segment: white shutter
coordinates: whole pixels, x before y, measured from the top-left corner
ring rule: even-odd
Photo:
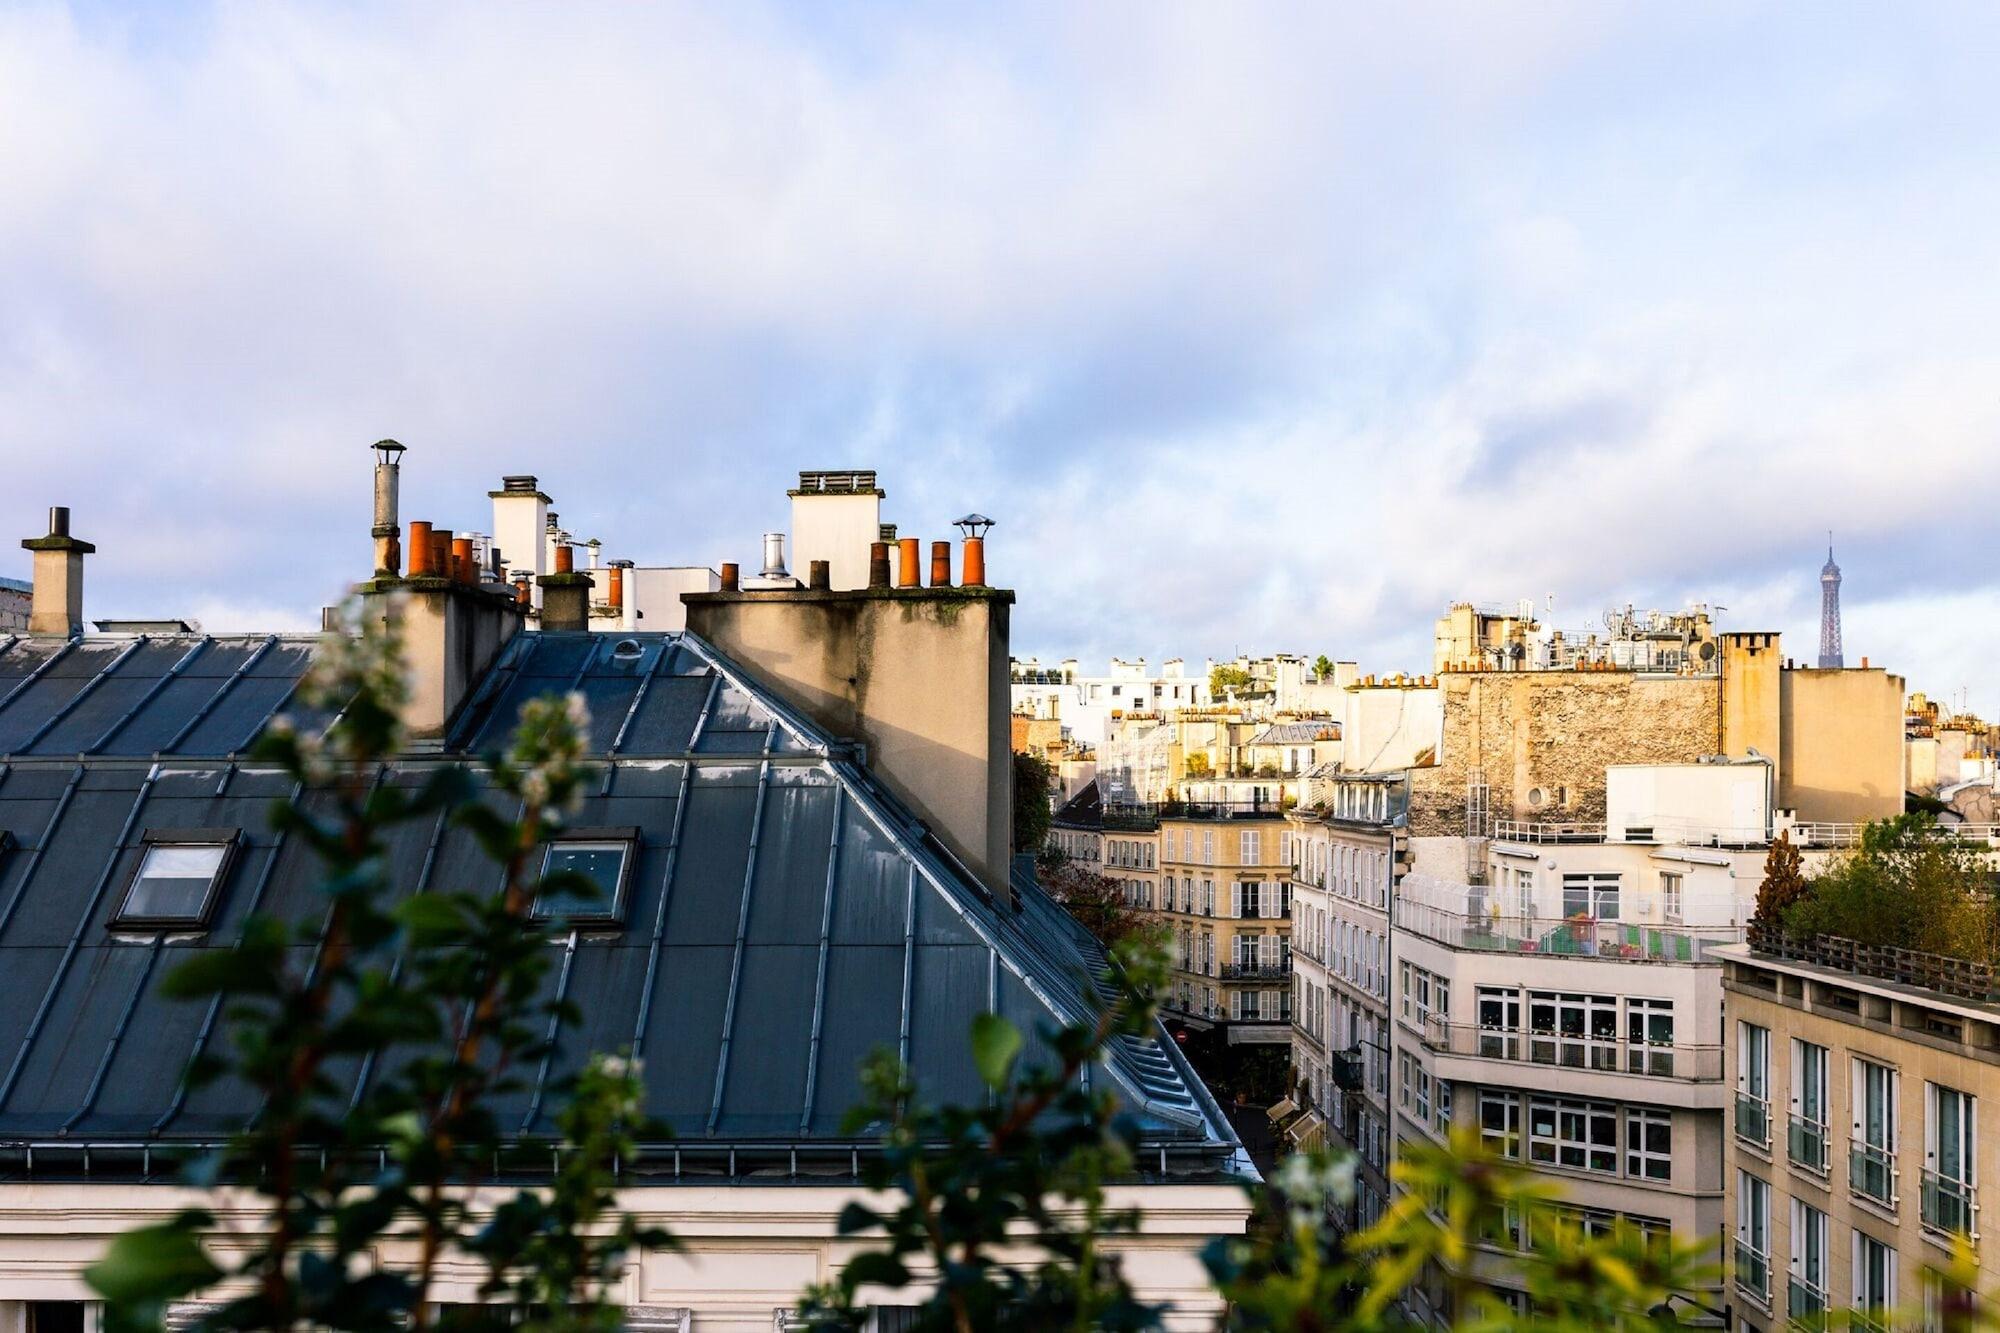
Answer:
[[[1231,905],[1230,916],[1235,919],[1241,916],[1242,886],[1241,882],[1233,882],[1231,886]]]

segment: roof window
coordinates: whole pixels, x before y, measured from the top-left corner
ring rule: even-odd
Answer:
[[[112,925],[199,928],[206,925],[232,858],[237,836],[237,830],[206,829],[198,830],[148,830],[145,836],[145,849]]]
[[[639,830],[633,829],[577,829],[548,844],[542,871],[544,883],[532,910],[537,918],[579,925],[622,925],[629,874]]]

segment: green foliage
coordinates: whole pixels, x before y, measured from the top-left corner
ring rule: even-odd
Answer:
[[[1763,875],[1758,894],[1754,919],[1760,924],[1774,926],[1781,924],[1787,911],[1807,894],[1808,888],[1802,869],[1802,860],[1799,849],[1791,842],[1788,829],[1773,841],[1768,851]]]
[[[1251,685],[1252,677],[1248,669],[1226,664],[1211,667],[1209,678],[1210,699],[1221,702],[1231,690],[1242,691]]]
[[[585,1071],[561,1117],[570,1150],[545,1196],[521,1195],[488,1219],[474,1215],[466,1199],[504,1142],[493,1104],[537,1066],[550,1020],[570,1016],[567,1007],[539,998],[552,951],[550,929],[531,909],[543,890],[589,891],[587,883],[537,879],[539,849],[580,794],[585,717],[578,698],[528,703],[508,752],[486,758],[490,787],[518,809],[511,819],[475,798],[462,765],[438,765],[415,789],[382,780],[404,746],[399,714],[407,698],[394,624],[327,636],[298,695],[303,706],[339,715],[325,736],[303,734],[281,717],[256,748],[316,799],[277,806],[273,823],[312,851],[323,868],[324,914],[297,926],[254,915],[231,946],[201,953],[166,978],[166,993],[219,1006],[228,1048],[188,1069],[190,1087],[229,1076],[255,1093],[261,1112],[221,1152],[188,1165],[185,1183],[205,1188],[234,1183],[262,1202],[246,1245],[210,1248],[211,1215],[197,1210],[120,1238],[88,1275],[116,1329],[157,1328],[166,1302],[222,1288],[228,1297],[200,1323],[206,1329],[424,1329],[433,1315],[429,1289],[440,1262],[455,1252],[484,1265],[491,1290],[533,1304],[544,1327],[609,1327],[602,1299],[637,1232],[628,1224],[594,1227],[612,1205],[606,1174],[636,1115],[637,1082],[607,1064]],[[401,825],[449,820],[468,830],[502,870],[499,886],[427,888],[394,901],[387,841]],[[405,1272],[380,1265],[381,1243],[389,1236],[415,1236],[418,1257]],[[594,1226],[590,1239],[566,1233],[575,1221]],[[369,1074],[361,1090],[352,1089],[357,1063]]]
[[[1331,680],[1335,673],[1335,664],[1324,654],[1320,654],[1314,662],[1314,673],[1316,678],[1321,681]]]
[[[1209,776],[1212,770],[1211,762],[1207,753],[1203,751],[1194,751],[1186,754],[1184,760],[1185,774],[1190,778],[1203,778]]]
[[[1111,947],[1149,928],[1154,920],[1144,911],[1128,905],[1122,881],[1098,872],[1083,864],[1065,864],[1041,873],[1041,882],[1052,898],[1058,902],[1103,945]]]
[[[1052,816],[1051,799],[1058,778],[1054,767],[1043,754],[1029,751],[1014,751],[1012,757],[1012,790],[1013,850],[1017,852],[1035,851],[1046,843]]]
[[[1785,928],[1795,933],[1839,935],[1866,944],[1896,947],[1982,961],[2000,958],[2000,938],[1982,849],[1958,839],[1939,836],[1934,822],[1928,815],[1906,814],[1866,825],[1858,848],[1836,860],[1810,882],[1807,893],[1781,914]]]
[[[1054,1058],[1047,1064],[1021,1065],[1022,1035],[998,1015],[983,1015],[972,1027],[976,1064],[996,1095],[984,1106],[930,1108],[918,1101],[912,1076],[889,1051],[876,1052],[864,1069],[865,1102],[849,1114],[849,1131],[879,1131],[881,1153],[865,1165],[866,1183],[896,1200],[882,1210],[850,1202],[839,1221],[844,1234],[881,1236],[846,1264],[835,1282],[807,1293],[800,1310],[815,1328],[860,1329],[869,1293],[886,1290],[920,1302],[917,1329],[959,1332],[1068,1328],[1118,1330],[1158,1328],[1159,1311],[1139,1304],[1115,1256],[1105,1253],[1103,1241],[1137,1230],[1136,1212],[1109,1207],[1106,1183],[1132,1172],[1139,1131],[1106,1087],[1086,1088],[1079,1074],[1118,1039],[1150,1033],[1156,1025],[1153,995],[1167,983],[1165,953],[1148,943],[1114,950],[1115,994],[1090,1023],[1042,1030],[1041,1037]]]

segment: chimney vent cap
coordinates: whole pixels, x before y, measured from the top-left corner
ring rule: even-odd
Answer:
[[[974,511],[954,521],[954,526],[958,527],[967,538],[981,538],[996,522]]]
[[[393,466],[399,463],[401,454],[405,452],[407,447],[392,439],[385,438],[377,441],[369,447],[377,454],[378,463]]]

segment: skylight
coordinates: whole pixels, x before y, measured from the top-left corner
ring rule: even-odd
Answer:
[[[585,924],[617,924],[622,922],[625,884],[634,839],[627,837],[578,837],[551,842],[545,857],[543,875],[545,880],[559,876],[578,877],[596,891],[587,893],[574,877],[569,884],[549,884],[538,896],[533,911],[538,918]]]
[[[205,926],[233,845],[228,839],[208,841],[149,841],[114,923],[120,925],[176,926]]]

